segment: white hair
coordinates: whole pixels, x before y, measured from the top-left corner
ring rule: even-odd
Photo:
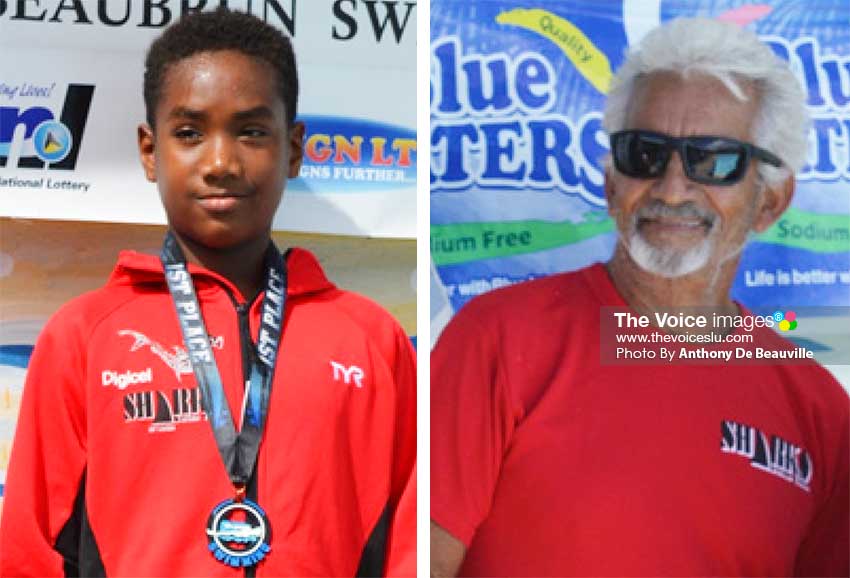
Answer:
[[[612,80],[604,113],[603,126],[609,134],[626,128],[626,118],[637,80],[657,72],[674,72],[686,78],[689,74],[702,74],[714,77],[721,81],[735,97],[743,101],[748,100],[739,83],[752,84],[758,93],[760,106],[754,121],[752,139],[754,144],[775,154],[784,162],[780,169],[759,161],[758,168],[760,179],[769,186],[777,185],[802,168],[806,161],[808,117],[803,89],[788,65],[753,33],[734,24],[705,18],[683,18],[674,20],[651,31],[636,48],[628,52],[625,61]]]

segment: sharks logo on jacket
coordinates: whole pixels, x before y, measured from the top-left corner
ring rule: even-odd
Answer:
[[[199,388],[177,388],[168,393],[160,391],[139,391],[126,394],[123,400],[123,417],[125,423],[142,422],[149,422],[148,433],[175,431],[178,425],[206,421],[207,417],[203,404],[203,399]]]
[[[179,424],[194,423],[205,421],[207,416],[204,410],[202,396],[198,387],[189,388],[181,387],[168,392],[152,390],[134,391],[125,395],[123,402],[123,415],[125,423],[140,422],[150,422],[148,432],[174,432]],[[170,348],[138,331],[128,329],[118,330],[118,336],[134,338],[129,351],[134,352],[150,351],[174,372],[178,382],[182,382],[182,376],[192,374],[193,370],[187,350],[183,347],[175,345]],[[224,336],[210,337],[210,343],[213,348],[224,349]]]
[[[742,456],[748,459],[752,467],[776,476],[793,484],[805,491],[810,493],[814,467],[811,456],[808,451],[776,435],[770,437],[755,427],[725,419],[721,424],[721,452]]]
[[[182,381],[182,375],[192,374],[193,371],[187,350],[180,346],[173,346],[170,350],[165,346],[140,332],[133,330],[125,329],[117,331],[119,336],[129,336],[134,338],[134,342],[130,347],[130,352],[135,352],[146,348],[162,360],[175,374],[178,381]],[[217,349],[223,349],[224,345],[224,336],[211,337],[210,336],[210,346]]]

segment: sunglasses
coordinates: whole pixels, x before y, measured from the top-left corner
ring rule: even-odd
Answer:
[[[645,179],[659,178],[663,175],[673,151],[677,151],[682,160],[685,174],[691,180],[702,184],[728,186],[739,182],[745,175],[751,158],[755,158],[777,167],[782,166],[782,160],[768,151],[748,143],[729,138],[709,136],[672,137],[664,134],[642,130],[627,130],[613,133],[610,139],[614,165],[618,171],[630,177]]]

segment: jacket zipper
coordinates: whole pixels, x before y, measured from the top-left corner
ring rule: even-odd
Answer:
[[[254,356],[254,347],[250,332],[250,322],[249,318],[250,304],[246,302],[241,304],[235,304],[237,314],[239,331],[242,360],[243,378],[243,387],[250,377],[250,369]]]
[[[253,300],[239,303],[229,289],[227,292],[234,305],[237,315],[242,360],[243,376],[242,384],[243,389],[250,378],[250,371],[252,363],[256,362],[256,352],[254,343],[251,336],[250,327],[250,311],[252,303],[258,298],[260,294],[256,295]],[[258,454],[253,471],[246,485],[246,498],[258,503],[258,484],[259,456]],[[256,578],[256,567],[246,567],[244,572],[245,578]],[[240,422],[243,417],[240,414]]]

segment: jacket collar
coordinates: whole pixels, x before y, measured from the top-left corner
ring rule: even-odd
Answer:
[[[309,251],[299,248],[292,248],[286,253],[287,271],[287,295],[292,297],[319,292],[336,288],[325,275],[315,256]],[[106,285],[121,285],[145,283],[165,284],[164,270],[158,256],[131,251],[122,251],[119,255],[118,261]],[[206,281],[225,286],[232,294],[239,295],[238,290],[228,279],[212,271],[190,263],[187,268],[197,283]],[[201,292],[201,286],[196,289]]]

